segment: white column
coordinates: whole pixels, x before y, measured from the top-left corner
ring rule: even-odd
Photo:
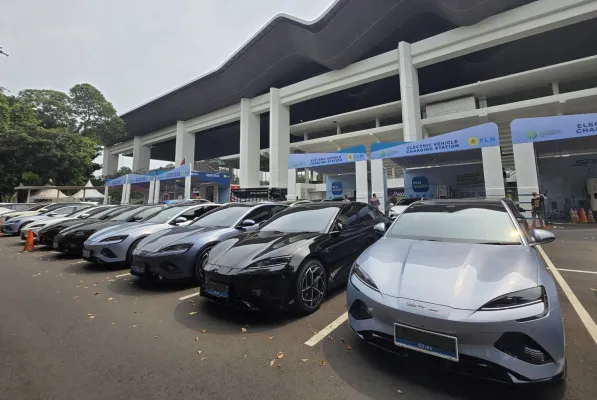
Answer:
[[[411,48],[411,44],[404,42],[400,42],[398,46],[399,58],[399,69],[400,87],[404,137],[404,141],[416,141],[422,139],[421,116],[421,110],[419,94],[418,72],[412,63]]]
[[[487,198],[497,198],[499,199],[505,197],[505,190],[501,157],[500,146],[493,146],[491,147],[486,147],[482,148],[483,169],[485,184]]]
[[[31,191],[30,189],[27,190],[26,203],[30,203],[30,199]]]
[[[367,160],[363,161],[359,161],[355,163],[356,197],[356,201],[359,201],[367,203],[368,201],[369,191],[367,175]]]
[[[135,172],[142,170],[145,171],[149,171],[150,163],[150,147],[143,145],[141,136],[135,136],[133,143],[133,156],[132,171]]]
[[[107,205],[108,203],[109,205],[109,188],[110,187],[106,186],[104,188],[104,199],[103,204]]]
[[[530,210],[530,204],[533,192],[539,192],[539,190],[536,157],[533,143],[522,143],[513,145],[513,152],[515,164],[519,202],[522,208],[526,210]]]
[[[147,205],[148,204],[154,204],[154,196],[155,184],[155,180],[151,180],[153,181],[150,181],[148,194],[145,197]]]
[[[270,88],[270,124],[269,128],[270,144],[270,156],[269,160],[270,174],[270,187],[288,188],[288,164],[290,141],[290,135],[289,131],[290,117],[289,107],[281,104],[279,88]]]
[[[190,176],[186,176],[185,179],[184,196],[183,198],[187,200],[191,199],[191,194],[192,190],[191,183],[192,177]]]
[[[127,183],[123,185],[122,193],[121,204],[130,204],[131,186],[131,185]]]
[[[297,170],[295,169],[288,169],[288,186],[286,199],[290,201],[294,201],[298,198],[296,189],[297,185],[296,181],[297,175]]]
[[[106,176],[114,174],[118,168],[118,155],[111,155],[109,148],[104,147],[103,151],[103,155],[102,176]]]
[[[161,200],[160,195],[160,181],[158,180],[156,180],[154,186],[154,194],[153,203],[155,204],[159,204]]]
[[[189,133],[185,132],[185,125],[184,121],[178,121],[176,127],[175,159],[175,166],[179,167],[184,159],[186,164],[193,166],[194,162],[195,150],[195,133]]]
[[[241,98],[240,127],[240,160],[239,183],[242,188],[255,188],[260,186],[260,119],[259,115],[252,113],[250,107],[249,99]]]
[[[384,173],[383,160],[379,159],[371,160],[371,177],[372,193],[375,193],[381,203],[379,208],[381,212],[385,212],[386,198],[386,192],[384,182]]]

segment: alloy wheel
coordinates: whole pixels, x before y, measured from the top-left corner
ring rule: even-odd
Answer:
[[[324,296],[325,287],[324,272],[320,265],[310,265],[304,273],[301,285],[301,296],[304,304],[310,308],[316,308],[321,302]]]

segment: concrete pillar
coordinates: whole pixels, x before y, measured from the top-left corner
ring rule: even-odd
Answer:
[[[297,185],[296,181],[297,175],[297,170],[295,169],[288,169],[288,184],[287,197],[286,195],[287,200],[291,201],[295,201],[298,197],[296,189]]]
[[[103,203],[104,205],[108,205],[109,203],[109,188],[110,187],[106,186],[104,188],[104,199]]]
[[[411,44],[404,42],[400,42],[398,47],[399,55],[399,71],[402,113],[404,137],[404,141],[416,141],[422,139],[421,116],[421,110],[419,94],[418,72],[412,63],[411,50]]]
[[[193,166],[194,162],[195,150],[195,133],[189,133],[185,132],[185,125],[184,121],[177,121],[176,130],[175,158],[175,166],[179,167],[184,159],[186,165],[187,164]]]
[[[375,127],[378,128],[380,127],[380,118],[376,118],[375,121]]]
[[[133,144],[133,158],[132,171],[134,172],[141,171],[149,171],[150,165],[150,147],[143,145],[141,136],[135,136]]]
[[[30,203],[31,191],[30,189],[27,190],[26,203]]]
[[[156,180],[155,179],[154,189],[154,193],[153,204],[159,204],[161,200],[160,195],[160,182],[162,181]]]
[[[339,135],[341,134],[341,127],[342,126],[338,125],[336,127],[336,134]]]
[[[367,160],[355,162],[355,170],[356,192],[356,201],[368,203],[369,191],[367,171]]]
[[[113,175],[118,170],[118,166],[119,156],[111,154],[109,148],[104,147],[103,152],[103,156],[102,175],[105,176]]]
[[[132,185],[127,183],[123,185],[121,201],[121,204],[130,204],[131,186]]]
[[[260,186],[260,120],[259,115],[251,113],[249,99],[241,99],[240,126],[240,170],[239,183],[242,188],[255,188]]]
[[[185,177],[185,181],[184,194],[183,199],[189,200],[192,196],[192,184],[191,186],[192,181],[192,177],[191,176],[187,176]]]
[[[270,141],[270,153],[269,158],[270,180],[269,187],[288,188],[288,164],[290,141],[290,135],[289,131],[290,121],[290,116],[289,107],[281,103],[279,89],[275,88],[270,88],[270,124],[269,129]]]
[[[154,204],[154,196],[155,184],[155,180],[151,180],[149,185],[149,189],[147,194],[144,199],[144,202],[147,204]]]
[[[517,183],[518,194],[520,206],[526,210],[530,210],[531,206],[530,205],[533,192],[539,192],[537,165],[536,156],[533,143],[522,143],[513,145],[513,151]]]
[[[385,212],[386,202],[386,193],[384,181],[385,179],[384,175],[385,173],[383,165],[383,160],[379,159],[371,160],[371,179],[372,193],[375,193],[380,202],[380,206],[379,208],[381,212]]]
[[[482,148],[483,169],[485,184],[487,198],[495,198],[500,199],[505,197],[505,190],[502,164],[500,146],[493,146],[491,147],[486,147]]]

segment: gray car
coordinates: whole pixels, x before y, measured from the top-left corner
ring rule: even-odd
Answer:
[[[91,207],[91,204],[68,204],[56,203],[51,209],[42,213],[35,215],[21,216],[9,219],[2,225],[1,230],[5,235],[19,235],[24,227],[34,222],[61,216],[67,216],[75,213],[81,210]]]
[[[535,229],[529,236],[520,226],[505,202],[497,200],[439,200],[414,203],[398,216],[383,238],[370,247],[356,260],[351,271],[347,293],[347,305],[350,326],[363,340],[386,349],[411,355],[424,353],[429,360],[442,360],[455,370],[509,383],[525,383],[562,379],[566,371],[564,327],[555,283],[535,246],[555,240],[553,233]]]
[[[131,273],[141,277],[152,277],[171,280],[193,278],[201,283],[203,272],[200,262],[207,257],[212,247],[223,240],[236,236],[248,231],[256,230],[260,224],[287,207],[286,205],[273,203],[233,203],[225,205],[209,213],[195,221],[187,227],[177,228],[156,233],[148,237],[139,244],[133,254],[133,264],[131,268]]]

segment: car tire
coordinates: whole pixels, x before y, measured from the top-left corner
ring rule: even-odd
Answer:
[[[130,245],[128,250],[127,251],[126,260],[125,262],[127,267],[131,268],[133,261],[133,252],[140,242],[140,241],[144,239],[144,237],[136,239],[131,245]]]
[[[204,263],[207,259],[209,253],[216,244],[212,244],[204,247],[199,253],[195,261],[194,271],[193,276],[196,282],[200,285],[202,284],[204,280],[203,267]]]
[[[309,259],[300,268],[296,276],[295,287],[294,307],[297,312],[302,315],[307,315],[316,311],[323,302],[327,292],[328,282],[327,273],[322,263],[314,259]]]

